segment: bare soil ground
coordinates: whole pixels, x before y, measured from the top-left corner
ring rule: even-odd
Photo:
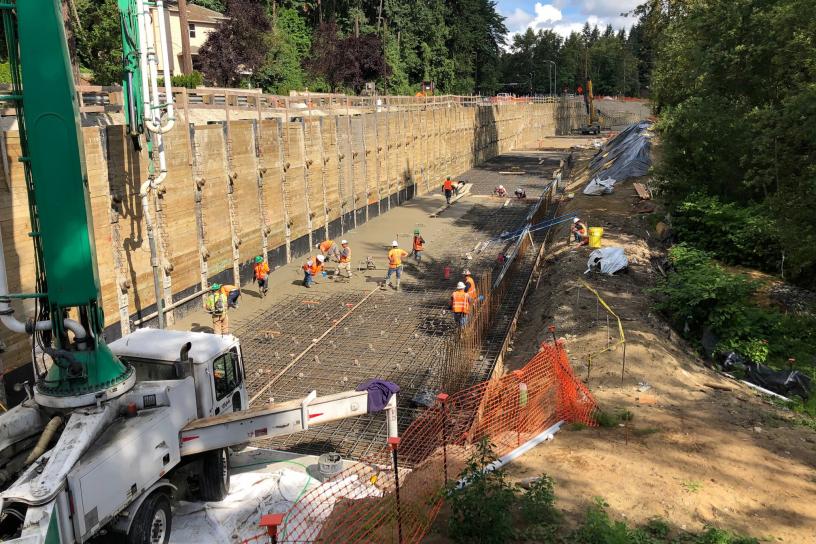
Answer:
[[[793,424],[789,414],[773,406],[752,390],[707,368],[697,354],[652,311],[648,289],[660,276],[650,261],[665,252],[650,231],[648,219],[632,211],[636,197],[630,181],[617,185],[613,194],[595,198],[581,195],[582,182],[567,188],[577,196],[563,205],[560,214],[577,209],[590,226],[604,227],[604,246],[623,246],[630,261],[629,272],[612,277],[584,273],[590,249],[567,243],[567,227],[554,234],[554,242],[535,293],[528,299],[508,367],[521,367],[548,337],[547,325],[554,324],[565,339],[577,375],[586,379],[588,356],[599,351],[618,339],[615,320],[607,322],[605,310],[579,281],[586,280],[621,318],[626,338],[626,369],[621,380],[622,349],[594,355],[589,385],[602,411],[631,411],[633,419],[613,428],[581,429],[564,428],[552,442],[542,444],[507,467],[510,478],[516,481],[546,472],[556,479],[557,505],[572,523],[596,496],[607,500],[611,516],[638,525],[658,515],[680,530],[697,531],[711,525],[768,540],[802,543],[816,543],[816,432]],[[444,520],[440,518],[428,542],[446,542]]]

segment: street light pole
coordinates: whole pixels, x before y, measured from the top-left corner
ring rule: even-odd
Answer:
[[[547,62],[553,65],[554,67],[554,88],[557,95],[558,84],[557,86],[557,63],[551,60],[545,60],[545,62]],[[550,93],[552,96],[552,86],[551,89],[551,93]]]

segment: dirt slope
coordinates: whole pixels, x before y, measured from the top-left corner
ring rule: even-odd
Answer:
[[[581,183],[570,188],[577,196],[563,206],[563,211],[578,210],[591,226],[604,227],[604,245],[623,245],[630,260],[630,271],[614,278],[583,274],[590,249],[565,244],[567,229],[559,231],[536,291],[529,300],[516,337],[511,365],[521,366],[548,336],[547,326],[554,323],[560,336],[564,336],[578,375],[586,377],[588,356],[607,344],[607,313],[578,281],[586,279],[622,319],[627,341],[625,375],[621,381],[622,349],[594,356],[589,385],[600,406],[606,411],[629,410],[635,417],[624,425],[609,429],[563,430],[552,442],[539,446],[508,468],[512,478],[519,479],[545,472],[557,479],[558,506],[569,513],[581,511],[594,496],[605,498],[614,516],[637,524],[659,515],[681,529],[698,530],[708,524],[760,537],[795,543],[816,543],[816,433],[792,423],[784,411],[778,410],[745,386],[724,379],[705,367],[696,354],[651,311],[647,288],[654,284],[658,274],[649,261],[662,252],[643,218],[630,209],[636,198],[630,181],[617,186],[613,195],[591,198],[580,194]],[[608,329],[613,342],[618,338],[614,320]]]

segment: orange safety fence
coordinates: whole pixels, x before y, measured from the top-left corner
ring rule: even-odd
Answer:
[[[449,396],[440,395],[434,407],[423,412],[403,432],[398,442],[386,445],[376,454],[357,463],[301,497],[286,514],[276,536],[279,543],[312,542],[411,543],[421,541],[443,504],[445,485],[456,481],[475,445],[483,438],[489,438],[498,456],[503,456],[561,421],[594,425],[595,402],[587,388],[575,377],[563,345],[544,343],[537,354],[521,369],[476,385]]]

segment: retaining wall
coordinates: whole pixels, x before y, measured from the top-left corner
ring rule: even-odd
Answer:
[[[169,326],[181,313],[201,305],[200,292],[212,281],[239,284],[251,279],[251,258],[266,252],[272,268],[301,257],[325,237],[336,237],[415,196],[438,190],[445,175],[455,176],[488,159],[514,149],[534,146],[539,138],[556,134],[557,104],[514,103],[489,105],[444,105],[419,108],[374,108],[358,115],[292,116],[250,119],[191,125],[181,120],[165,138],[169,173],[161,190],[150,198],[157,229],[164,306],[178,305],[166,315]],[[147,238],[138,191],[148,171],[145,153],[135,152],[123,125],[83,128],[86,161],[108,342],[142,325],[155,325],[156,300]],[[34,292],[34,269],[26,191],[17,132],[3,132],[1,142],[0,220],[11,292]],[[1,330],[3,374],[12,373],[30,360],[30,339]],[[33,303],[14,303],[18,317],[32,315]],[[6,383],[20,380],[9,376]]]

